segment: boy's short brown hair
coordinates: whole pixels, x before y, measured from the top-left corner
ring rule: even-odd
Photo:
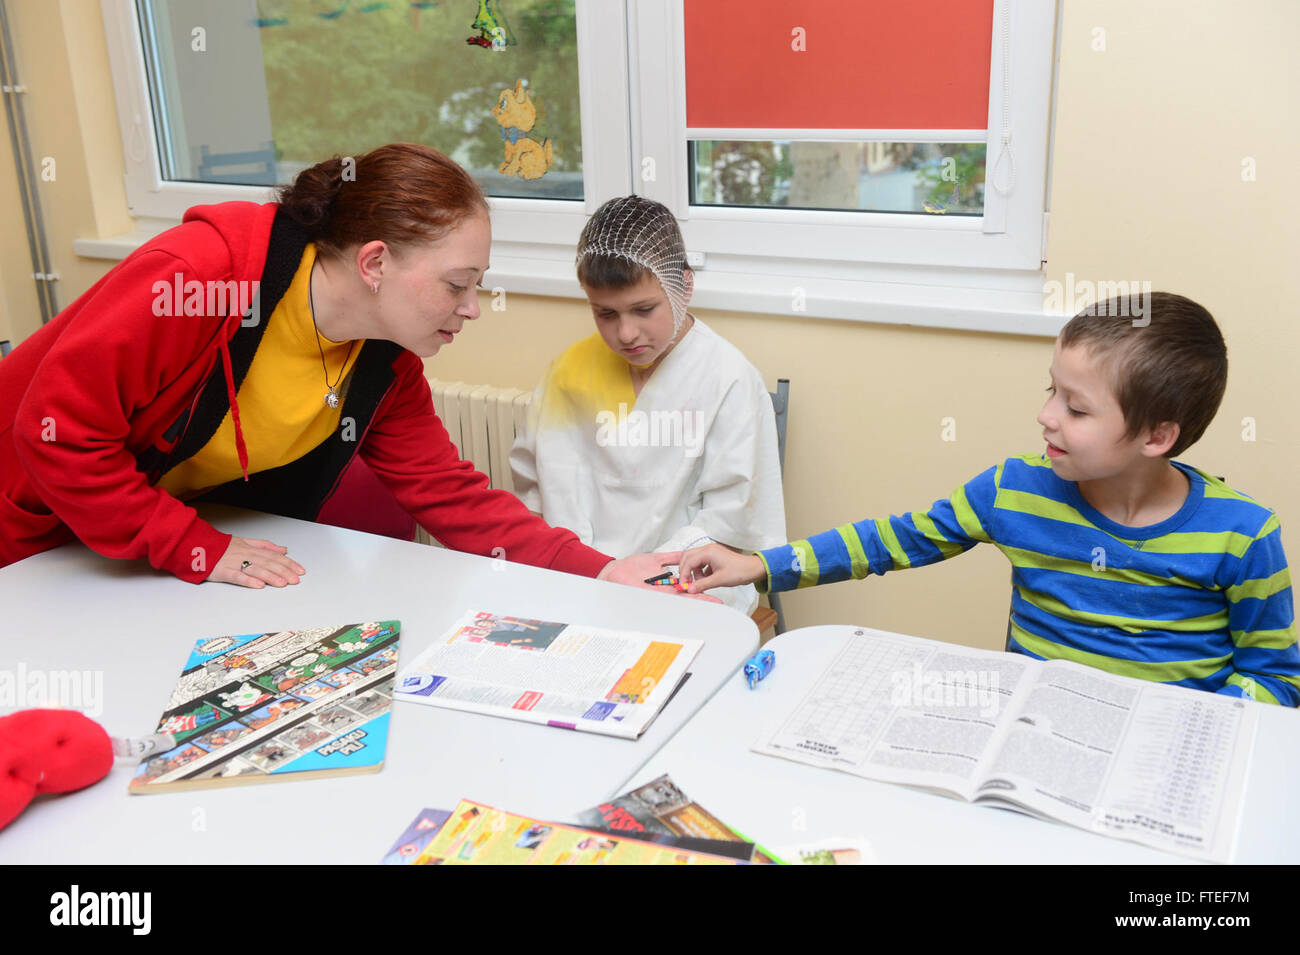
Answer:
[[[1114,298],[1085,309],[1070,320],[1058,336],[1061,348],[1082,345],[1110,372],[1113,389],[1125,419],[1127,440],[1166,421],[1178,423],[1179,437],[1164,456],[1171,459],[1198,441],[1215,416],[1225,391],[1228,367],[1226,344],[1209,310],[1188,298],[1164,291]]]

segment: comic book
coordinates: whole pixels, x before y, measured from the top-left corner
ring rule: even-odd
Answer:
[[[468,800],[462,800],[437,832],[411,860],[414,865],[516,864],[533,865],[615,865],[619,864],[658,865],[708,864],[713,865],[742,864],[735,860],[539,820],[506,812]]]
[[[641,735],[687,676],[687,669],[703,645],[701,640],[668,638],[640,632],[532,619],[472,610],[400,672],[394,692],[397,699],[632,739]]]
[[[399,649],[400,621],[391,620],[322,628],[209,638],[196,642],[157,726],[157,733],[174,737],[172,748],[142,760],[128,789],[134,794],[379,771],[383,764]]]

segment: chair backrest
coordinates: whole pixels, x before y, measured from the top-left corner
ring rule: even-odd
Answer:
[[[786,445],[786,434],[789,406],[789,379],[778,379],[778,387],[776,392],[769,393],[773,404],[778,441],[778,455],[782,476],[784,475],[784,465]],[[777,618],[774,628],[774,634],[786,633],[786,622],[782,604],[778,594],[772,593],[767,596],[771,609],[776,612]]]
[[[782,474],[784,473],[784,464],[786,445],[786,432],[789,404],[789,379],[779,379],[777,392],[769,393],[773,403],[778,441],[778,456]]]
[[[198,175],[199,181],[260,185],[276,185],[276,162],[273,142],[266,142],[260,149],[249,151],[217,154],[212,152],[208,144],[200,145]]]

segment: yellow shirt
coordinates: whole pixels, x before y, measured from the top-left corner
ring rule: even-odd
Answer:
[[[333,342],[316,332],[309,305],[309,281],[316,254],[315,244],[309,243],[289,288],[273,312],[248,371],[236,394],[248,457],[248,474],[279,467],[297,460],[321,444],[339,427],[341,409],[326,406],[326,372],[342,399],[347,378],[361,350],[362,342]],[[202,449],[167,472],[157,485],[180,499],[191,498],[243,476],[236,448],[233,416],[228,410],[218,429]]]
[[[596,333],[570,346],[553,364],[546,378],[541,406],[544,410],[541,426],[547,428],[595,428],[598,413],[608,410],[617,413],[621,403],[630,409],[637,403],[637,396],[633,387],[628,362],[611,350],[600,334]]]

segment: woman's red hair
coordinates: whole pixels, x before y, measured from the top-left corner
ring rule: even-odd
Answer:
[[[396,142],[354,157],[334,157],[302,171],[291,185],[279,187],[277,201],[307,232],[322,254],[339,259],[347,248],[380,239],[396,250],[439,239],[464,219],[489,210],[481,188],[462,167],[431,146]]]

